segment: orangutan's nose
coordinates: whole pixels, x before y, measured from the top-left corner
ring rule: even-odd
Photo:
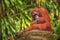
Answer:
[[[38,12],[33,12],[32,16],[38,15]]]

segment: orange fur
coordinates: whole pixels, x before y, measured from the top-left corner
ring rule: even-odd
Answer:
[[[31,14],[32,18],[32,22],[31,21],[30,27],[25,30],[27,31],[35,29],[48,31],[51,31],[51,27],[49,14],[47,10],[48,9],[43,8],[45,7],[41,7],[39,8],[33,8]],[[35,10],[37,12],[38,16],[42,15],[43,16],[39,18],[40,22],[39,20],[37,24],[36,23],[31,23],[34,21],[34,19],[33,15],[32,15]],[[44,21],[45,21],[45,22],[44,23]]]

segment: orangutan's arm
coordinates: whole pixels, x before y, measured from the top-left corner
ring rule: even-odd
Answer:
[[[35,15],[35,20],[31,23],[34,24],[38,23],[39,19],[39,16],[37,15]]]

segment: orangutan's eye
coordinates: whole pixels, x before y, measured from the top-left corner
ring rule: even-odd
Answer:
[[[32,16],[33,14],[33,16],[38,15],[38,12],[33,12]]]

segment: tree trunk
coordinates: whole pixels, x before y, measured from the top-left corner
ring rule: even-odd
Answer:
[[[32,30],[27,32],[21,32],[23,33],[19,32],[17,33],[14,39],[15,40],[56,40],[56,39],[52,33],[53,32],[46,31],[36,30]]]
[[[0,1],[0,40],[2,40],[2,31],[1,24],[1,20],[2,14],[1,16],[2,12],[2,3]]]

